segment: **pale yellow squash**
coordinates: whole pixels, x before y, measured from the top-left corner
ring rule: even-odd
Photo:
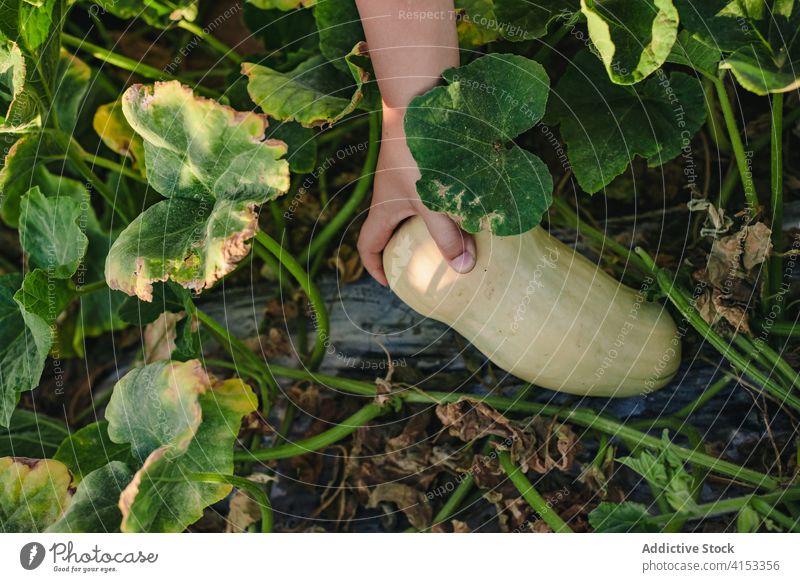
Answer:
[[[392,290],[415,311],[451,326],[500,368],[518,377],[549,389],[580,395],[624,397],[651,392],[664,386],[674,377],[680,363],[680,337],[672,318],[662,305],[645,301],[644,291],[626,287],[539,227],[517,237],[496,237],[485,231],[476,235],[478,262],[473,272],[461,275],[448,266],[420,217],[414,217],[400,226],[383,253],[384,267]]]

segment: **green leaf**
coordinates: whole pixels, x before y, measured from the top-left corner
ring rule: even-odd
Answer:
[[[552,101],[548,116],[553,122],[561,124],[561,134],[568,147],[568,156],[577,181],[583,190],[589,193],[598,192],[626,170],[636,155],[646,158],[649,167],[657,167],[679,155],[686,139],[691,139],[703,124],[706,116],[702,87],[698,79],[681,73],[666,74],[661,73],[643,83],[633,86],[620,86],[611,82],[600,64],[588,51],[577,55],[559,82],[556,92],[562,99]]]
[[[770,52],[769,48],[759,44],[753,44],[739,49],[726,58],[721,65],[721,69],[730,69],[741,86],[758,95],[767,95],[771,93],[785,93],[794,91],[800,87],[800,42],[795,40],[798,35],[794,34],[792,45],[780,48],[779,53],[776,57]],[[800,27],[800,18],[798,18],[798,27]]]
[[[75,292],[70,288],[67,280],[49,276],[47,272],[38,268],[26,274],[21,287],[14,295],[15,300],[23,310],[38,316],[49,325],[53,325],[56,319],[75,297]]]
[[[318,33],[314,16],[312,10],[296,10],[289,12],[278,10],[259,10],[250,3],[245,5],[244,18],[248,28],[263,44],[265,53],[264,58],[255,62],[283,72],[290,70],[309,58],[320,54]]]
[[[676,0],[684,27],[703,43],[730,54],[722,61],[721,68],[731,70],[739,83],[746,89],[759,95],[793,91],[800,87],[800,43],[797,32],[800,27],[800,5],[794,0],[708,0],[702,4],[685,0]]]
[[[555,22],[560,20],[565,25],[572,22],[580,8],[578,0],[539,0],[533,1],[507,0],[494,0],[494,9],[497,20],[497,26],[504,39],[512,41],[524,41],[543,37]]]
[[[68,436],[68,429],[63,423],[55,419],[23,409],[16,409],[12,415],[7,429],[0,429],[0,457],[8,456],[40,458],[48,458],[53,456],[64,438]]]
[[[323,57],[318,55],[303,62],[291,71],[283,73],[265,66],[249,63],[243,63],[242,71],[248,78],[248,92],[252,100],[268,115],[283,122],[296,121],[306,127],[311,127],[332,124],[355,110],[363,96],[363,83],[367,81],[369,75],[352,61],[352,57],[360,55],[364,49],[364,45],[357,45],[349,55],[350,77],[342,73]]]
[[[498,27],[493,25],[496,21],[493,0],[456,0],[454,6],[458,15],[457,28],[459,40],[459,46],[467,48],[472,48],[482,46],[495,41],[501,36]]]
[[[350,71],[351,67],[348,57],[357,45],[365,41],[365,36],[358,11],[354,0],[326,0],[315,4],[314,11],[319,37],[320,52],[333,66],[346,73]]]
[[[123,98],[123,111],[128,122],[144,140],[147,177],[151,186],[170,199],[154,204],[137,217],[120,235],[111,247],[106,262],[105,276],[110,288],[151,301],[152,283],[170,279],[198,292],[213,285],[219,278],[230,272],[249,251],[248,240],[254,236],[257,225],[255,207],[286,192],[289,186],[289,163],[281,158],[288,149],[282,141],[264,139],[267,122],[264,116],[252,113],[241,113],[210,100],[195,97],[189,89],[175,81],[148,87],[136,85],[128,89]]]
[[[88,474],[78,487],[67,510],[60,519],[47,528],[47,533],[110,533],[119,532],[122,515],[118,506],[120,493],[130,482],[133,476],[132,470],[122,462],[114,461]]]
[[[601,502],[589,515],[589,522],[596,532],[601,533],[657,533],[661,529],[647,521],[650,516],[646,506],[633,502],[624,502],[619,504],[607,502]]]
[[[268,137],[285,142],[288,148],[287,158],[291,172],[299,174],[308,173],[315,168],[317,156],[317,146],[315,138],[315,133],[312,129],[304,127],[297,123],[290,122],[277,123],[272,131],[268,131]]]
[[[611,79],[616,83],[625,85],[636,83],[650,75],[664,63],[677,37],[679,19],[677,10],[671,0],[641,0],[634,2],[627,0],[581,0],[581,10],[586,17],[590,37],[602,60]]]
[[[26,84],[26,62],[18,45],[8,40],[0,39],[0,133],[13,133],[27,129],[38,124],[36,117],[36,104],[29,92],[25,90]]]
[[[113,443],[130,443],[133,454],[140,459],[144,459],[159,447],[169,445],[176,449],[185,449],[201,422],[201,410],[197,397],[210,388],[209,378],[198,360],[181,363],[162,361],[132,370],[117,382],[106,410],[106,417],[109,421],[108,434]]]
[[[6,155],[5,162],[0,172],[0,211],[3,219],[9,226],[16,227],[19,221],[21,197],[33,186],[38,186],[47,196],[56,195],[58,191],[54,192],[48,187],[59,186],[59,181],[50,177],[49,173],[40,162],[43,157],[56,156],[63,153],[49,133],[37,133],[22,136],[13,144]]]
[[[145,161],[143,140],[133,129],[127,121],[123,113],[121,100],[99,106],[93,118],[93,127],[95,131],[105,144],[109,148],[116,153],[130,158],[132,167],[145,175]]]
[[[60,444],[53,458],[63,463],[72,473],[76,484],[81,482],[88,474],[101,468],[110,462],[117,461],[133,466],[141,461],[133,457],[130,445],[114,443],[108,435],[109,421],[99,421],[90,424],[68,435]]]
[[[551,202],[552,178],[542,159],[513,144],[512,140],[535,125],[543,115],[549,91],[549,79],[540,64],[520,56],[492,54],[477,59],[465,67],[445,71],[443,76],[448,85],[435,88],[412,101],[405,117],[405,127],[408,144],[422,174],[416,188],[424,204],[432,210],[446,212],[469,233],[488,228],[497,235],[512,235],[524,232],[538,225]]]
[[[754,509],[749,505],[744,505],[739,511],[737,515],[737,533],[757,533],[763,522],[762,516]]]
[[[64,197],[49,198],[44,196],[38,187],[33,187],[23,198],[21,204],[20,239],[23,250],[27,253],[32,266],[45,270],[48,276],[65,279],[71,277],[76,271],[87,249],[88,239],[78,224],[82,212],[80,205],[70,198]]]
[[[62,50],[59,61],[58,74],[55,85],[55,92],[53,102],[53,112],[58,128],[69,135],[74,132],[81,105],[88,90],[91,73],[89,66],[78,58]]]
[[[683,463],[668,446],[670,442],[666,429],[661,437],[664,445],[657,455],[645,450],[635,457],[627,457],[619,459],[620,463],[634,470],[650,483],[652,487],[661,492],[671,508],[677,512],[686,512],[694,509],[698,506],[692,496],[693,480],[690,474],[686,470]]]
[[[52,341],[52,333],[49,325],[38,315],[25,311],[14,298],[14,294],[21,284],[20,276],[16,275],[0,275],[0,426],[8,427],[21,392],[34,389],[38,385]]]
[[[0,461],[0,533],[41,533],[64,513],[72,497],[70,472],[62,463],[52,460],[42,460],[20,457],[2,457]]]
[[[150,25],[160,28],[166,28],[181,20],[193,21],[197,17],[198,9],[196,0],[94,0],[103,10],[123,19],[140,18]]]
[[[668,58],[668,62],[674,63],[690,67],[713,80],[719,75],[719,65],[722,55],[718,49],[710,47],[694,38],[686,30],[682,30],[679,34],[677,39]]]
[[[193,473],[233,474],[233,449],[243,417],[256,409],[257,400],[251,389],[239,379],[233,379],[222,382],[200,396],[203,421],[187,449],[181,450],[172,445],[159,448],[153,452],[120,497],[120,504],[123,514],[122,532],[179,532],[202,517],[204,508],[226,497],[233,488],[229,485],[198,482],[191,479]]]

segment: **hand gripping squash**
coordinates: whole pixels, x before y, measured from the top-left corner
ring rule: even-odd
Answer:
[[[663,306],[646,301],[643,293],[626,287],[539,227],[518,236],[496,237],[485,231],[476,234],[477,264],[469,274],[459,274],[448,266],[420,217],[415,217],[401,225],[383,252],[384,268],[392,290],[415,311],[449,325],[466,338],[499,367],[520,378],[546,388],[579,395],[624,397],[651,392],[664,386],[674,377],[680,362],[680,339],[674,322]]]

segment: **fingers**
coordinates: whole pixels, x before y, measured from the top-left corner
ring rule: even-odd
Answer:
[[[357,246],[360,255],[364,266],[371,276],[384,286],[388,286],[388,281],[384,272],[382,258],[382,253],[398,224],[414,212],[409,208],[401,209],[396,205],[386,204],[380,204],[371,208],[368,216],[361,230]]]
[[[459,273],[468,273],[473,269],[476,263],[476,246],[473,236],[461,230],[453,220],[444,214],[424,210],[421,214],[431,235],[443,256],[452,268]]]

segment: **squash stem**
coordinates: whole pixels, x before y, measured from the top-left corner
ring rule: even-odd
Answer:
[[[317,368],[323,359],[330,340],[330,327],[328,315],[324,300],[316,286],[297,260],[274,239],[263,231],[258,231],[256,235],[256,241],[274,255],[278,260],[296,280],[307,296],[311,305],[316,331],[316,338],[314,348],[307,364],[312,370]]]
[[[738,170],[744,189],[745,197],[749,212],[749,217],[753,218],[758,213],[759,204],[751,169],[748,165],[749,158],[745,149],[723,78],[714,79],[715,86],[735,158]],[[720,207],[724,207],[723,202],[728,202],[720,200]]]
[[[557,533],[572,533],[571,529],[552,508],[548,506],[548,502],[542,497],[520,469],[514,465],[508,452],[506,451],[499,451],[499,460],[502,467],[518,491],[539,516],[543,520]]]
[[[213,473],[193,473],[188,476],[193,481],[207,483],[218,483],[231,485],[250,494],[259,506],[261,514],[261,533],[271,533],[273,530],[274,518],[272,507],[268,497],[264,490],[256,483],[248,479],[233,475],[228,475]]]
[[[177,22],[179,27],[195,35],[204,41],[220,55],[228,59],[239,66],[244,60],[230,47],[196,24],[182,19]]]
[[[768,283],[765,287],[767,297],[776,297],[780,291],[782,285],[783,271],[783,263],[781,254],[783,246],[783,162],[782,144],[784,97],[782,93],[775,93],[772,100],[771,139],[771,208],[772,212],[771,221],[773,253],[769,263],[769,274]],[[781,305],[781,301],[775,301],[776,311]]]
[[[345,225],[352,215],[358,208],[370,190],[374,178],[380,145],[381,116],[379,110],[369,114],[369,143],[365,161],[353,192],[342,206],[340,210],[332,219],[309,244],[299,257],[300,264],[305,263],[328,243]]]

